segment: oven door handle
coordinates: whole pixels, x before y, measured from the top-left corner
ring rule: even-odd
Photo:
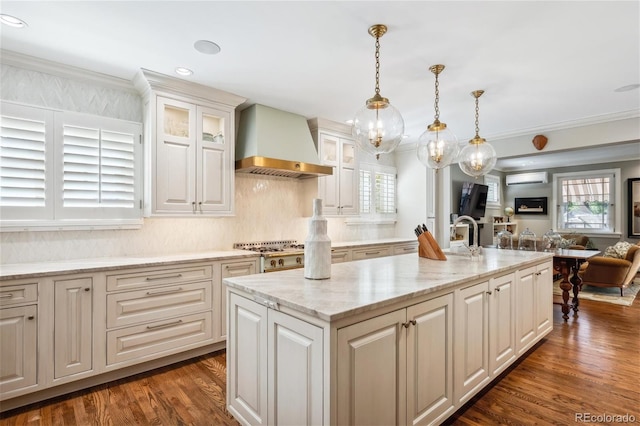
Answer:
[[[274,272],[286,270],[295,269],[299,269],[303,267],[303,265],[299,264],[295,265],[296,266],[281,267],[273,269],[264,270],[264,272]]]

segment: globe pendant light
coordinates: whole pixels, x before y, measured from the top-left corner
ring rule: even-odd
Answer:
[[[493,147],[483,138],[479,137],[479,97],[485,92],[482,90],[476,90],[470,94],[475,97],[475,129],[476,133],[474,138],[469,141],[469,144],[464,147],[460,153],[459,168],[466,174],[476,178],[485,175],[495,166],[497,159],[497,155]]]
[[[454,134],[448,129],[446,124],[439,121],[439,84],[438,77],[445,67],[444,65],[433,65],[429,69],[435,76],[435,118],[433,123],[428,126],[426,131],[419,137],[417,147],[417,156],[420,162],[426,166],[435,169],[436,171],[447,166],[456,160],[459,150],[458,141]]]
[[[365,106],[357,112],[353,121],[352,133],[359,148],[375,156],[379,160],[379,155],[392,152],[401,142],[404,131],[404,121],[399,111],[391,105],[388,99],[381,96],[379,86],[379,50],[380,46],[379,38],[386,33],[387,29],[385,25],[378,24],[370,27],[368,33],[376,39],[375,48],[376,69],[375,76],[375,93],[373,97],[367,100]]]

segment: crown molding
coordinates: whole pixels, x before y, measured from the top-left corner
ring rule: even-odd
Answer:
[[[632,110],[606,114],[578,119],[555,123],[524,129],[485,136],[489,142],[498,140],[524,136],[528,136],[532,134],[536,134],[553,131],[562,130],[606,123],[629,119],[640,118],[640,109]]]
[[[96,72],[51,61],[6,50],[0,49],[0,62],[1,64],[44,73],[87,83],[97,84],[115,89],[128,91],[132,93],[138,94],[132,82],[128,80]]]

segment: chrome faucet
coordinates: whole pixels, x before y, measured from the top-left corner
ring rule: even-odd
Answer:
[[[478,244],[478,226],[476,221],[471,217],[467,215],[461,215],[453,222],[454,230],[456,225],[460,222],[464,220],[468,220],[472,222],[473,226],[473,245],[470,247],[467,241],[463,242],[465,247],[470,250],[472,260],[479,259],[480,251],[481,250]]]

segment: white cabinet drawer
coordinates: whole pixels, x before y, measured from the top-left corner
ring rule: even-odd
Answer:
[[[354,249],[352,252],[352,261],[374,258],[389,256],[391,255],[391,248],[388,246],[376,246],[367,248],[359,249]]]
[[[241,276],[255,274],[257,269],[256,264],[258,263],[255,260],[251,261],[236,262],[226,263],[222,263],[221,268],[221,274],[222,278]]]
[[[38,290],[37,283],[31,283],[29,284],[12,285],[0,287],[0,306],[7,306],[38,301]]]
[[[107,295],[107,328],[136,324],[189,313],[212,309],[212,281],[203,281],[194,283],[157,287],[141,290]]]
[[[153,268],[139,269],[134,272],[122,274],[107,275],[107,291],[124,290],[136,289],[153,285],[174,284],[178,284],[186,282],[198,281],[212,278],[213,273],[211,265],[203,264],[183,267]]]
[[[331,262],[333,263],[337,263],[348,262],[352,260],[350,250],[337,250],[333,249],[331,252]]]
[[[416,242],[414,243],[403,244],[395,245],[393,248],[393,254],[396,255],[406,254],[413,253],[417,253],[418,251],[418,243]]]
[[[212,315],[210,311],[201,313],[168,319],[147,324],[134,326],[107,332],[107,364],[110,365],[130,360],[141,360],[151,355],[160,354],[164,352],[178,352],[182,349],[186,350],[188,346],[212,341]]]

